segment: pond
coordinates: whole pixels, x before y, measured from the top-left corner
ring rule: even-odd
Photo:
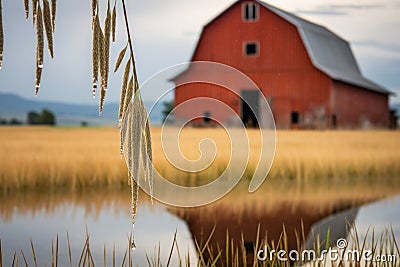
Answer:
[[[288,249],[297,249],[298,233],[302,234],[306,238],[312,228],[332,214],[338,214],[356,206],[357,211],[354,217],[359,233],[366,232],[369,226],[375,227],[376,235],[391,226],[398,240],[400,236],[400,197],[394,197],[362,207],[359,203],[352,201],[335,201],[327,202],[321,201],[316,205],[305,196],[297,198],[278,198],[279,192],[275,195],[262,192],[250,195],[234,192],[215,203],[204,207],[180,209],[166,206],[158,203],[152,204],[144,194],[140,195],[138,211],[134,234],[137,248],[132,254],[134,266],[148,266],[146,256],[151,259],[160,259],[164,266],[168,260],[175,233],[181,259],[185,259],[189,253],[191,265],[197,265],[196,240],[199,244],[204,243],[210,236],[210,246],[223,248],[227,237],[231,246],[244,248],[251,263],[257,239],[267,238],[269,242],[277,242],[285,227]],[[30,267],[33,262],[30,241],[32,239],[39,266],[51,266],[51,257],[52,241],[55,247],[57,236],[59,241],[59,263],[69,264],[68,241],[71,249],[73,266],[77,265],[88,233],[90,240],[90,248],[97,267],[103,265],[103,251],[106,250],[107,266],[111,266],[114,247],[117,265],[120,266],[124,255],[128,248],[128,238],[131,232],[130,211],[130,195],[128,191],[119,189],[111,190],[88,190],[79,192],[31,193],[20,193],[1,197],[0,212],[0,236],[4,266],[12,266],[14,251],[18,254],[19,263],[23,261],[22,250]],[[172,257],[171,266],[178,266],[178,254],[175,248]]]
[[[113,249],[115,245],[116,262],[119,267],[128,245],[128,238],[131,232],[130,203],[130,193],[118,190],[100,190],[100,192],[91,191],[85,192],[50,194],[34,194],[10,196],[6,200],[2,199],[0,225],[0,237],[2,243],[4,266],[11,266],[13,253],[17,252],[22,260],[20,249],[24,252],[28,262],[32,262],[30,239],[33,243],[38,262],[38,266],[51,265],[51,249],[52,241],[56,242],[57,234],[59,239],[59,262],[69,263],[67,232],[69,237],[73,263],[76,267],[86,239],[86,230],[89,235],[91,249],[96,265],[103,265],[103,250],[106,245],[108,267],[111,266]],[[135,265],[142,266],[146,264],[146,253],[152,258],[159,245],[161,249],[161,260],[166,261],[171,247],[175,231],[178,231],[177,240],[183,251],[189,251],[195,260],[195,251],[191,235],[184,221],[167,211],[164,206],[157,204],[153,205],[145,198],[139,202],[135,233],[135,241],[138,248],[132,254]]]

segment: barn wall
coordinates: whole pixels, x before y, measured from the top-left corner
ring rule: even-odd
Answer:
[[[355,127],[360,126],[360,121],[365,121],[362,116],[354,114],[359,112],[375,125],[384,127],[387,123],[387,96],[333,81],[329,76],[314,67],[297,29],[295,26],[269,10],[260,6],[258,20],[254,22],[245,22],[242,18],[242,2],[236,2],[221,15],[204,27],[202,34],[192,57],[192,61],[209,61],[223,63],[241,71],[251,78],[269,101],[273,112],[277,128],[289,129],[294,128],[325,128],[332,127],[333,119],[332,115],[336,114],[336,122],[338,127]],[[236,94],[221,94],[212,86],[207,86],[193,83],[177,87],[175,91],[175,105],[194,97],[214,97],[221,100],[240,114],[240,100]],[[259,53],[255,56],[247,56],[244,52],[244,46],[247,41],[259,43]],[[177,85],[191,80],[197,74],[190,70],[174,79]],[[254,88],[242,86],[234,80],[229,88],[240,95],[240,91]],[[202,114],[212,108],[200,104],[196,112]],[[220,111],[216,110],[211,113],[219,119],[227,119]],[[182,111],[175,116],[186,116],[193,115],[193,110]],[[292,113],[299,113],[299,121],[296,125],[292,123]],[[355,102],[359,103],[353,109],[349,109],[348,103]],[[371,110],[370,106],[376,106],[378,110]],[[210,75],[215,75],[210,69]]]
[[[239,97],[234,93],[220,86],[204,83],[195,83],[191,84],[186,84],[178,86],[175,91],[175,107],[180,107],[174,111],[174,116],[181,120],[185,120],[196,117],[202,117],[207,112],[215,121],[226,122],[234,115],[226,108],[230,107],[236,114],[240,114]],[[194,98],[204,97],[221,101],[223,103],[217,103],[213,101],[205,100],[199,100],[193,101]],[[192,100],[192,102],[187,102],[185,101]],[[180,105],[185,102],[186,104]]]
[[[332,115],[336,115],[338,128],[368,128],[373,127],[384,128],[388,128],[388,120],[389,116],[388,111],[388,95],[366,90],[362,88],[336,81],[333,84],[333,110]]]
[[[290,117],[293,111],[299,112],[301,116],[300,124],[295,127],[315,128],[315,109],[322,109],[329,114],[330,79],[313,66],[296,27],[267,9],[259,7],[259,20],[255,22],[243,22],[242,17],[242,3],[238,2],[217,19],[208,24],[204,29],[192,59],[194,61],[211,61],[223,63],[233,67],[245,73],[250,77],[261,90],[270,103],[278,128],[291,128]],[[203,96],[210,97],[215,94],[211,90],[215,90],[210,87],[199,90],[199,86],[194,84],[176,87],[176,104],[195,96]],[[257,56],[245,56],[244,51],[244,45],[246,41],[255,41],[259,43],[259,52]],[[240,114],[240,102],[236,95],[224,95],[223,101],[228,104]],[[189,78],[191,74],[185,74],[177,83]],[[233,88],[238,94],[240,90],[254,88]]]

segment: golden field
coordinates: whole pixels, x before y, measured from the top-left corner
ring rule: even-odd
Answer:
[[[42,190],[62,188],[74,189],[90,187],[125,186],[127,182],[127,170],[124,160],[120,159],[119,144],[119,130],[115,128],[62,128],[40,127],[0,127],[0,189],[3,194],[16,189],[38,189]],[[268,177],[273,183],[296,185],[302,186],[306,183],[320,184],[343,182],[367,186],[386,185],[388,190],[400,192],[400,131],[277,131],[277,139],[275,160]],[[197,159],[200,155],[198,148],[200,139],[207,138],[214,140],[218,151],[213,164],[202,172],[189,174],[178,170],[169,164],[164,155],[161,143],[161,128],[152,128],[152,135],[154,154],[154,165],[158,172],[170,179],[183,184],[203,183],[203,178],[209,180],[217,177],[228,163],[230,150],[228,134],[222,129],[183,129],[180,138],[180,146],[184,155],[191,160]],[[256,165],[257,153],[260,143],[259,132],[255,130],[248,130],[250,145],[253,152],[245,176],[251,175]]]

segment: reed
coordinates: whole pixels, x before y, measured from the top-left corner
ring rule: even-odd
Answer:
[[[378,267],[383,266],[387,267],[398,266],[398,259],[400,251],[392,229],[388,229],[385,233],[369,241],[364,238],[360,239],[356,233],[348,237],[348,244],[338,255],[338,259],[332,260],[325,253],[325,259],[320,251],[324,249],[328,251],[330,247],[330,235],[317,237],[318,241],[314,248],[315,258],[299,257],[299,261],[282,260],[282,256],[288,258],[287,237],[284,230],[277,242],[269,242],[267,235],[263,235],[258,229],[256,233],[256,241],[251,248],[246,245],[243,239],[240,244],[236,245],[230,239],[229,232],[226,232],[225,244],[215,246],[210,241],[214,233],[213,231],[205,240],[195,240],[197,256],[193,261],[188,254],[181,254],[175,231],[172,244],[169,250],[169,257],[165,260],[161,258],[160,245],[156,246],[152,255],[146,253],[147,266],[151,267],[172,266],[171,258],[174,253],[178,256],[178,262],[176,266],[196,266],[200,267],[217,266],[229,266],[233,267],[246,266],[260,267],[269,266],[303,266],[307,267],[316,266],[374,266]],[[80,253],[79,260],[76,266],[82,267],[86,266],[91,267],[103,265],[107,266],[107,251],[105,245],[103,251],[103,262],[95,260],[92,252],[90,235],[86,233],[85,241]],[[37,266],[37,261],[46,262],[46,259],[37,259],[34,243],[30,240],[30,253],[25,254],[23,250],[13,252],[11,267],[19,266],[18,262],[23,260],[25,266]],[[59,239],[57,234],[55,243],[51,241],[51,258],[47,260],[54,266],[67,266],[67,262],[72,266],[73,259],[79,255],[72,255],[69,236],[67,232],[69,261],[63,262],[59,255]],[[387,261],[366,261],[362,259],[346,258],[345,252],[352,249],[362,256],[367,250],[370,259],[376,259],[383,255],[388,256]],[[130,251],[131,235],[119,266],[135,266],[135,258]],[[270,254],[261,260],[256,256],[260,250],[269,252],[285,251],[286,255],[276,253]],[[296,250],[301,254],[304,248],[302,234],[298,238],[299,245]],[[2,252],[2,243],[0,238],[0,267],[5,259]],[[115,245],[112,254],[112,266],[116,266]],[[330,248],[335,249],[335,245]]]
[[[120,159],[119,142],[120,134],[117,128],[58,128],[36,127],[0,127],[0,189],[2,194],[12,190],[37,189],[46,190],[61,188],[73,189],[91,187],[116,186],[125,185],[127,169],[124,161]],[[310,183],[323,185],[327,188],[344,182],[350,186],[363,185],[373,191],[372,186],[381,186],[396,192],[400,192],[400,135],[398,131],[277,131],[277,148],[274,162],[266,183],[277,181],[277,184],[288,184],[294,186],[306,186]],[[214,162],[210,167],[199,173],[190,173],[178,170],[169,163],[163,152],[160,128],[151,128],[155,170],[167,178],[179,184],[190,185],[203,184],[218,177],[229,163],[230,148],[228,135],[223,129],[183,129],[179,140],[183,155],[190,160],[197,159],[201,154],[198,148],[200,141],[206,137],[211,139],[216,143],[217,154]],[[250,177],[256,166],[257,155],[260,145],[257,131],[252,130],[248,132],[252,152],[244,178]],[[179,163],[178,155],[172,155]],[[189,162],[186,167],[191,168]]]

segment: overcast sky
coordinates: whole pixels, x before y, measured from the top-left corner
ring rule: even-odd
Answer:
[[[352,48],[364,76],[400,94],[400,0],[360,0],[348,5],[349,0],[304,0],[300,1],[290,0],[270,0],[268,3],[327,27],[351,43]],[[141,83],[154,74],[170,66],[188,61],[191,57],[202,27],[213,18],[235,1],[229,0],[127,0],[128,12],[134,40],[134,47],[139,78]],[[74,103],[98,103],[91,96],[91,0],[58,0],[55,39],[55,60],[50,60],[47,51],[41,87],[38,100],[50,100]],[[0,71],[0,92],[11,92],[27,98],[34,99],[35,65],[35,32],[30,19],[26,22],[22,0],[3,0],[3,21],[5,33],[5,43],[3,67]],[[118,52],[126,42],[121,9],[118,9],[117,43],[113,44],[111,52],[111,65],[113,66]],[[121,74],[111,74],[110,86],[107,95],[106,102],[118,102],[120,88]],[[154,90],[142,92],[144,100],[155,100],[165,88],[154,88]],[[400,96],[393,97],[391,102],[400,102]]]

